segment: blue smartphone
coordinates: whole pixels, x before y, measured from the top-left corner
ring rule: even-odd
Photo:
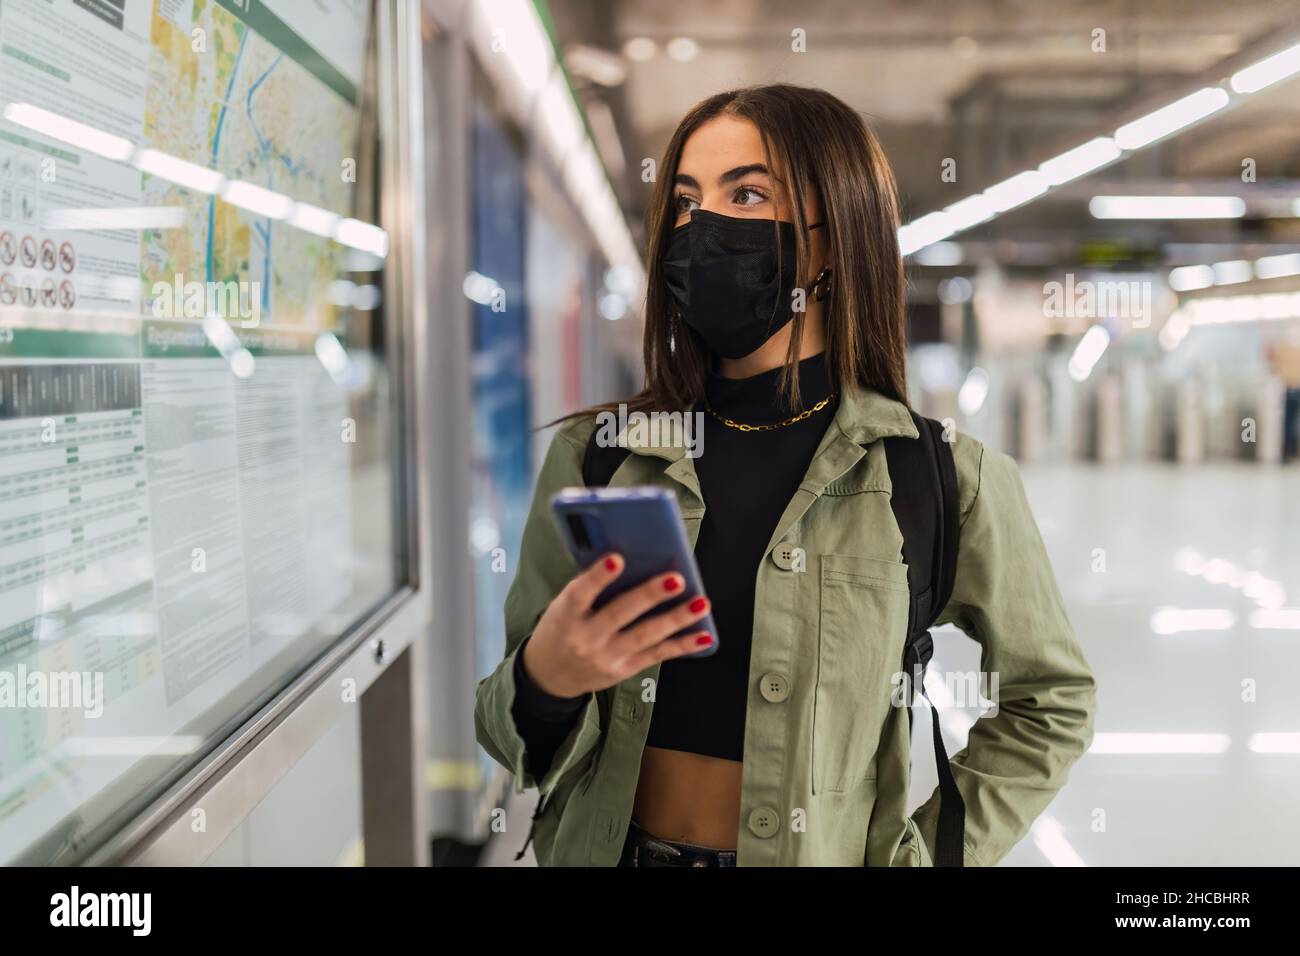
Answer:
[[[599,608],[613,598],[659,574],[676,570],[686,582],[682,592],[671,596],[639,619],[663,612],[704,594],[701,578],[674,496],[669,490],[649,485],[618,488],[565,488],[552,498],[552,509],[562,535],[576,564],[584,570],[603,554],[613,551],[621,555],[625,564],[622,574],[599,594],[594,606]],[[704,657],[715,653],[719,644],[717,629],[710,614],[670,636],[670,638],[706,630],[715,638],[711,646],[685,657]]]

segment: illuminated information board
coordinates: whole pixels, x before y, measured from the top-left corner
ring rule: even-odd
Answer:
[[[374,347],[381,232],[365,223],[368,198],[365,78],[373,41],[371,5],[361,0],[242,0],[4,0],[0,5],[0,408],[0,861],[74,859],[123,808],[160,790],[392,589],[390,459],[383,446],[386,358]]]

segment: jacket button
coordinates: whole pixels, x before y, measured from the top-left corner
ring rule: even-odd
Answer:
[[[783,570],[791,570],[795,563],[795,558],[796,546],[786,543],[781,543],[776,546],[771,553],[772,560],[777,566]]]
[[[760,679],[760,692],[763,698],[769,702],[780,703],[788,698],[790,690],[789,681],[784,675],[778,673],[770,672],[762,675]]]
[[[748,827],[756,835],[762,838],[770,838],[776,834],[778,825],[777,811],[767,807],[760,807],[752,810],[748,817]]]

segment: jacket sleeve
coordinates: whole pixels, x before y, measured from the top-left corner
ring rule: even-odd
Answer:
[[[981,672],[997,678],[996,711],[974,722],[966,748],[951,758],[952,770],[966,807],[964,856],[966,865],[994,865],[1021,839],[1066,781],[1069,769],[1091,744],[1095,709],[1095,681],[1069,623],[1050,563],[1013,459],[962,435],[953,446],[962,487],[962,522],[954,593],[939,621],[954,623],[981,645]],[[933,857],[939,805],[938,790],[912,816]]]
[[[587,698],[585,694],[571,698],[555,697],[539,687],[532,679],[523,665],[527,637],[515,657],[514,677],[516,692],[512,710],[516,728],[524,741],[529,768],[535,776],[546,773],[553,761],[555,754],[579,718]]]
[[[553,438],[537,480],[533,500],[525,524],[517,569],[505,603],[506,655],[490,675],[480,681],[476,689],[475,722],[477,740],[496,761],[512,772],[518,794],[536,786],[545,795],[593,750],[601,734],[599,706],[595,694],[588,695],[539,780],[534,774],[526,745],[514,718],[514,706],[519,689],[516,683],[516,656],[550,602],[578,571],[551,517],[550,497],[562,487],[582,485],[581,462],[591,424],[576,419],[562,426]]]

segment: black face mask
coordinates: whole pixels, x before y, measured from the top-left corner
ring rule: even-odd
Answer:
[[[774,220],[733,218],[697,208],[689,222],[673,230],[662,260],[663,273],[670,293],[684,321],[697,332],[712,351],[725,358],[736,359],[752,353],[792,320],[796,270],[794,225]]]

